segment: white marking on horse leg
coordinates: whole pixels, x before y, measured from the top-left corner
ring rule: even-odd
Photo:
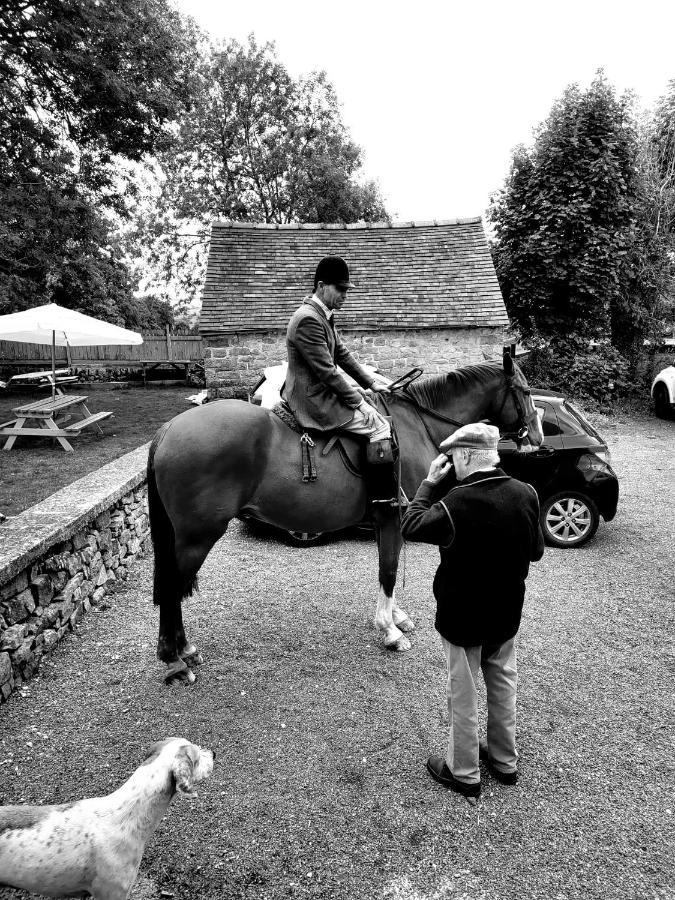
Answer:
[[[201,653],[194,644],[190,643],[185,648],[180,654],[180,658],[187,664],[190,666],[195,665],[201,665],[204,661]]]
[[[392,616],[393,622],[402,632],[407,633],[413,631],[415,628],[415,624],[408,614],[406,610],[398,606],[396,602],[395,590],[392,595]]]
[[[397,626],[393,619],[392,611],[394,604],[394,595],[388,596],[382,588],[380,588],[374,621],[376,628],[383,633],[385,647],[398,650],[409,650],[411,647],[411,643]]]

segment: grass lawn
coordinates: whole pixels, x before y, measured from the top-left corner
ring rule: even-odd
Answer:
[[[101,422],[103,436],[93,427],[71,440],[74,453],[66,453],[54,439],[19,438],[10,452],[0,452],[0,512],[7,516],[15,515],[40,501],[61,488],[152,439],[158,427],[174,416],[190,408],[187,397],[198,392],[198,388],[187,385],[167,387],[150,385],[146,388],[133,386],[127,389],[98,389],[88,392],[86,385],[77,385],[69,392],[88,396],[87,404],[91,412],[114,411],[114,417]],[[44,389],[40,391],[0,392],[0,422],[6,422],[13,417],[12,409],[16,406],[44,398],[47,394]],[[4,436],[0,441],[1,448],[5,441]]]

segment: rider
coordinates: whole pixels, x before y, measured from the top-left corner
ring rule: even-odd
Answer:
[[[287,332],[288,371],[281,395],[292,410],[301,426],[321,431],[337,430],[368,437],[369,443],[367,457],[372,466],[369,477],[372,499],[381,502],[397,502],[391,442],[390,424],[337,369],[337,364],[362,387],[377,392],[387,392],[391,381],[383,375],[368,373],[354,358],[336,332],[333,311],[342,309],[349,289],[355,286],[350,282],[348,265],[340,256],[326,256],[317,265],[314,281],[314,293],[303,302],[290,319]]]

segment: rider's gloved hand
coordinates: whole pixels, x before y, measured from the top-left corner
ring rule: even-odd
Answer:
[[[362,400],[358,407],[357,407],[364,417],[364,424],[369,428],[375,427],[377,421],[378,415],[377,411],[366,400]]]
[[[376,392],[389,392],[389,387],[392,383],[392,380],[381,374],[373,374],[373,381],[369,389]]]

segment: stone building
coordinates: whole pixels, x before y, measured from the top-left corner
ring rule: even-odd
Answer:
[[[303,298],[312,293],[314,272],[319,258],[332,253],[346,258],[352,280],[356,285],[336,320],[342,338],[360,362],[376,366],[393,378],[418,365],[430,374],[500,356],[503,344],[508,341],[509,323],[480,217],[439,222],[355,225],[256,225],[216,221],[213,226],[200,322],[209,397],[246,397],[266,368],[286,360],[285,333],[288,320]]]

